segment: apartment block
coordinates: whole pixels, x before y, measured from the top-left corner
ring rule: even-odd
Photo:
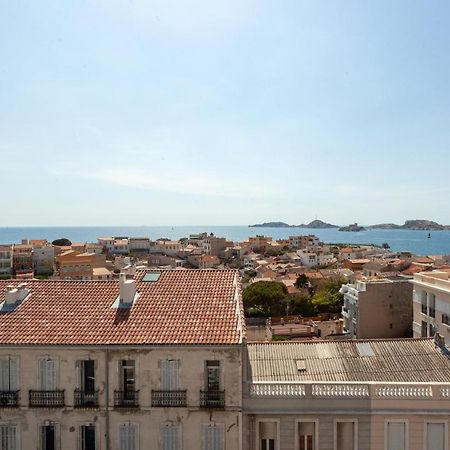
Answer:
[[[24,275],[33,273],[33,259],[32,255],[33,249],[32,245],[26,240],[23,240],[21,244],[13,244],[13,275]]]
[[[443,337],[446,346],[450,347],[450,271],[435,270],[416,274],[413,279],[414,291],[413,297],[414,313],[413,331],[415,337],[419,337],[434,336],[437,332]]]
[[[413,289],[410,278],[402,276],[393,276],[388,278],[361,280],[341,286],[341,292],[344,296],[344,302],[342,310],[342,314],[345,321],[345,327],[352,338],[364,339],[395,338],[408,337],[411,332],[411,325],[413,316],[412,295]]]
[[[34,271],[37,274],[48,275],[54,273],[55,263],[55,247],[45,241],[43,242],[36,242],[36,244],[33,243],[32,259]]]
[[[399,340],[251,343],[247,344],[248,362],[244,376],[243,407],[244,414],[243,431],[243,448],[250,450],[447,450],[449,446],[448,424],[450,417],[448,402],[450,395],[450,361],[446,352],[431,339],[405,339]]]
[[[48,450],[100,450],[189,449],[209,450],[242,449],[242,371],[244,324],[237,271],[168,270],[164,271],[138,271],[134,279],[122,274],[119,281],[35,281],[15,286],[0,281],[0,448],[7,450],[31,449]]]
[[[293,250],[304,249],[317,249],[320,245],[320,240],[317,236],[313,235],[299,235],[297,236],[290,236],[288,241],[289,249]]]
[[[8,246],[4,245],[0,247],[0,275],[8,275],[12,274],[13,264],[12,250],[12,246]]]
[[[61,279],[70,280],[91,280],[95,278],[102,279],[105,275],[109,275],[103,270],[102,272],[96,269],[105,269],[106,263],[106,258],[104,254],[88,253],[81,253],[71,250],[68,251],[64,252],[57,256],[57,264],[59,276]]]

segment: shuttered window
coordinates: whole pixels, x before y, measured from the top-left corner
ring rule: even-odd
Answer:
[[[406,450],[406,423],[402,422],[388,422],[387,427],[387,450]]]
[[[124,424],[119,427],[119,436],[120,450],[137,450],[137,426],[133,424]]]
[[[18,450],[18,431],[16,426],[4,425],[0,425],[0,446],[1,450]]]
[[[179,360],[161,360],[161,390],[173,391],[179,389]]]
[[[224,450],[224,434],[223,425],[221,424],[210,425],[204,424],[202,432],[202,450]]]
[[[161,426],[161,450],[181,450],[181,429],[179,424],[166,424]]]
[[[0,359],[0,391],[14,391],[18,390],[18,358],[14,357],[4,358]]]
[[[56,365],[56,361],[49,359],[40,359],[39,362],[39,371],[38,378],[39,390],[46,391],[52,391],[56,390],[56,369],[57,371]]]
[[[426,436],[426,441],[427,443],[426,450],[446,450],[445,429],[445,423],[427,423]]]

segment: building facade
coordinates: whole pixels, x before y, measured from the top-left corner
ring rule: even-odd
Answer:
[[[393,277],[360,281],[343,285],[340,292],[344,294],[344,302],[342,310],[342,314],[345,321],[345,327],[352,338],[364,339],[395,338],[407,337],[412,334],[411,327],[413,314],[412,299],[412,289],[411,279],[407,277],[393,276]]]
[[[47,450],[100,450],[193,449],[216,450],[241,448],[242,407],[241,377],[242,373],[243,316],[236,271],[190,271],[138,272],[135,278],[120,277],[120,281],[35,281],[11,287],[7,282],[0,282],[0,447],[6,450],[32,449]]]

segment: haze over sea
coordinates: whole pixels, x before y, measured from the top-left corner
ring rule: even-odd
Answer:
[[[160,238],[178,239],[194,233],[208,232],[220,237],[225,237],[236,242],[246,240],[249,236],[262,235],[272,236],[275,240],[285,238],[291,235],[314,234],[327,243],[377,244],[388,243],[392,251],[410,251],[419,255],[450,254],[450,231],[430,231],[431,238],[428,238],[429,231],[371,229],[360,232],[341,232],[336,229],[276,228],[269,228],[263,227],[253,228],[246,226],[202,226],[117,226],[53,227],[0,227],[0,244],[18,243],[23,239],[46,239],[50,241],[63,237],[67,238],[73,242],[96,242],[98,237],[111,236],[148,237],[153,240]]]

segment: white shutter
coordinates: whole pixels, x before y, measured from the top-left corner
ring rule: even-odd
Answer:
[[[119,429],[119,436],[120,450],[136,450],[136,426],[132,424],[122,424]]]
[[[46,360],[41,358],[38,362],[38,390],[46,390]]]
[[[4,358],[0,359],[0,390],[3,391],[8,391],[9,389],[9,361],[7,358]]]
[[[173,391],[179,389],[179,360],[161,360],[161,390]]]
[[[388,422],[388,450],[406,450],[406,424],[401,422]]]
[[[46,390],[51,391],[57,390],[56,389],[56,361],[54,360],[47,360],[46,363],[46,372],[45,376],[46,382],[45,381],[46,386]]]
[[[203,450],[224,450],[224,439],[223,426],[219,424],[220,425],[208,425],[204,424],[203,427],[203,434],[202,438],[203,444]]]
[[[17,391],[18,389],[19,382],[18,377],[19,379],[18,366],[18,358],[12,357],[9,361],[9,378],[10,384],[9,389],[12,391]]]
[[[179,450],[181,441],[180,430],[180,425],[176,424],[161,425],[161,450]]]
[[[445,423],[427,423],[427,445],[426,450],[445,450],[446,446],[445,445]]]
[[[5,425],[0,427],[0,440],[1,450],[17,450],[18,446],[17,445],[18,438],[17,433],[17,426],[7,426]]]

